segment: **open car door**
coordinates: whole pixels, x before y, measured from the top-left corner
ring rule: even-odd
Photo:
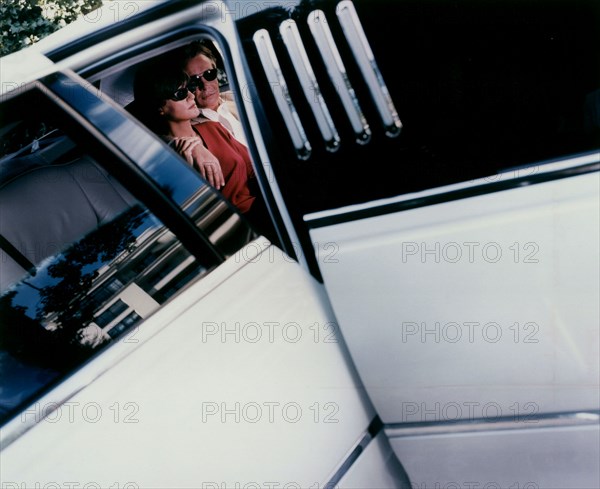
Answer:
[[[353,359],[393,447],[414,487],[597,487],[599,483],[599,188],[598,53],[591,48],[598,36],[599,8],[591,2],[554,2],[542,8],[535,2],[341,2],[311,2],[292,14],[276,9],[247,18],[240,27],[264,112],[271,161],[313,273],[322,278]]]

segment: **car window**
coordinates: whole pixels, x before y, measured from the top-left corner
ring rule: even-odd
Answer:
[[[117,66],[111,66],[89,76],[88,77],[101,92],[112,99],[120,105],[126,107],[134,101],[134,89],[133,89],[135,73],[143,64],[150,62],[155,58],[182,47],[191,42],[189,38],[184,41],[180,41],[174,45],[162,46],[154,50],[143,55],[139,55],[134,59],[128,59],[122,62]],[[215,58],[218,71],[217,78],[221,92],[232,90],[231,89],[221,49],[218,43],[203,36],[196,36],[193,40],[201,41],[210,49]]]
[[[153,39],[136,48],[135,55],[127,54],[117,60],[110,58],[81,73],[105,96],[113,100],[127,111],[129,123],[136,122],[172,150],[185,163],[204,178],[230,203],[234,206],[256,231],[274,244],[280,244],[280,237],[273,211],[271,192],[265,180],[270,177],[262,166],[254,164],[254,150],[240,103],[240,92],[235,83],[235,76],[229,76],[225,70],[228,65],[220,44],[203,33],[191,37],[184,37],[166,44]]]
[[[0,421],[5,421],[88,359],[140,323],[189,284],[205,276],[228,256],[254,236],[247,226],[213,190],[176,158],[162,161],[155,159],[154,166],[167,165],[157,175],[178,175],[181,170],[186,179],[181,186],[189,189],[195,182],[196,190],[182,198],[181,207],[207,238],[191,252],[171,229],[143,202],[130,191],[134,184],[124,180],[113,160],[110,165],[100,147],[79,142],[77,135],[81,129],[41,90],[31,89],[4,101],[0,109],[0,367]],[[176,194],[177,179],[156,183],[166,197]],[[218,247],[218,253],[203,253],[203,248]]]

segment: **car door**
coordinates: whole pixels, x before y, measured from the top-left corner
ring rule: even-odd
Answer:
[[[0,306],[2,389],[0,393],[2,487],[273,487],[318,487],[343,480],[353,486],[366,478],[391,487],[407,483],[401,467],[395,460],[336,331],[333,316],[321,285],[287,255],[253,233],[244,219],[179,157],[121,109],[72,72],[56,72],[4,94],[2,105],[2,180],[0,185],[2,252],[2,291]]]
[[[600,13],[596,2],[554,2],[543,7],[535,2],[340,2],[303,2],[295,9],[272,8],[241,19],[238,26],[253,77],[252,98],[260,110],[261,133],[267,138],[270,160],[313,275],[322,279],[355,364],[394,449],[415,487],[597,487],[599,480],[599,189],[598,54],[595,49]]]
[[[414,487],[571,487],[596,485],[597,397],[597,340],[593,249],[598,157],[593,122],[595,76],[593,66],[597,11],[585,1],[574,11],[557,2],[541,15],[534,4],[504,2],[502,6],[445,2],[294,2],[276,9],[270,4],[231,4],[220,10],[208,1],[194,13],[217,12],[222,22],[210,23],[225,40],[226,61],[235,81],[255,159],[289,238],[282,245],[323,282],[353,359],[395,451],[407,469]],[[55,59],[72,56],[75,67],[93,75],[98,52],[91,48],[78,54],[66,46],[51,53]],[[132,18],[130,39],[140,40],[137,20]],[[113,44],[109,55],[119,61],[119,44]],[[591,109],[578,119],[579,102]],[[576,299],[567,283],[579,283]],[[583,248],[568,239],[582,235]],[[559,111],[550,110],[547,100],[555,100]],[[577,59],[567,55],[573,50],[582,53]],[[576,37],[572,25],[584,26]],[[579,299],[587,308],[573,306]],[[563,315],[570,317],[568,330]]]

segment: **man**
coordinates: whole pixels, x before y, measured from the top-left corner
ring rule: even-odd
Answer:
[[[190,78],[189,87],[193,89],[196,102],[200,110],[200,116],[192,123],[201,123],[209,120],[221,122],[238,141],[247,146],[246,140],[232,92],[228,91],[221,93],[219,87],[217,61],[214,53],[208,45],[201,41],[194,41],[184,48],[182,64],[184,70]]]

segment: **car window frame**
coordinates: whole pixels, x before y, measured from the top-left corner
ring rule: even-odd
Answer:
[[[210,241],[208,237],[181,208],[182,202],[178,202],[167,196],[159,186],[165,182],[157,181],[145,168],[136,155],[139,151],[135,146],[137,142],[136,137],[145,139],[148,145],[160,145],[163,164],[168,164],[186,173],[186,177],[194,179],[198,184],[209,187],[208,183],[199,175],[190,168],[165,144],[126,114],[107,100],[96,96],[87,84],[73,73],[57,72],[40,81],[54,96],[54,101],[74,123],[72,129],[76,135],[105,157],[101,164],[109,171],[139,200],[179,237],[184,245],[195,257],[212,256],[215,265],[222,263],[226,257]],[[117,142],[111,128],[107,122],[108,118],[112,121],[117,120],[123,125],[118,130],[130,131],[133,136]],[[108,112],[101,115],[95,113],[99,103]],[[234,213],[238,212],[227,202],[228,206]],[[214,191],[218,198],[223,198]]]
[[[241,68],[241,75],[234,65],[234,57],[231,50],[230,41],[224,33],[200,19],[190,18],[189,22],[184,23],[175,27],[158,30],[153,36],[138,40],[136,44],[117,51],[112,51],[103,56],[96,56],[85,62],[77,62],[72,71],[92,85],[98,83],[102,77],[133,65],[200,38],[209,40],[216,44],[220,52],[224,68],[228,78],[229,88],[233,93],[241,124],[248,143],[248,148],[259,185],[279,239],[278,245],[287,255],[304,265],[306,257],[299,248],[299,240],[291,223],[286,224],[288,209],[279,202],[276,195],[278,191],[269,160],[264,164],[265,157],[261,155],[263,132],[254,130],[244,102],[249,98],[255,110],[260,107],[256,103],[252,77],[248,86],[243,86],[239,78],[248,78],[249,71],[245,63]],[[107,37],[112,31],[95,33],[96,42],[101,43],[108,40],[115,42],[122,33],[117,34],[114,38]],[[63,61],[65,54],[61,53],[61,58],[56,58],[54,51],[51,58],[56,61]],[[137,27],[140,23],[132,23],[132,28]]]
[[[248,239],[241,246],[245,246],[257,236],[243,216],[170,148],[120,109],[94,93],[86,82],[73,73],[56,72],[41,79],[27,84],[14,91],[3,96],[1,101],[3,105],[18,97],[25,97],[36,91],[43,101],[41,109],[52,111],[51,118],[59,121],[64,133],[93,155],[96,163],[107,171],[149,211],[159,220],[166,230],[172,233],[183,248],[200,263],[206,265],[206,272],[183,285],[175,297],[182,291],[203,280],[228,259],[227,253],[219,249],[218,244],[213,244],[205,231],[195,222],[200,219],[189,216],[181,205],[185,202],[176,201],[164,192],[160,184],[143,166],[128,149],[118,145],[103,126],[97,114],[90,117],[90,113],[98,109],[98,103],[108,114],[110,119],[116,117],[125,122],[125,127],[135,128],[143,144],[156,144],[163,158],[157,165],[179,170],[195,183],[197,190],[208,190],[218,202],[227,208],[227,216],[236,215],[247,232]],[[90,358],[67,373],[50,382],[21,405],[2,422],[2,447],[6,446],[5,440],[12,441],[49,414],[50,410],[42,417],[36,416],[35,422],[19,423],[20,416],[43,398],[61,398],[63,402],[76,392],[77,388],[66,397],[60,394],[64,389],[63,385],[89,364],[101,357],[124,338],[120,337],[92,354]],[[172,301],[170,296],[155,312],[143,320],[143,324]],[[122,336],[127,337],[132,332],[128,329]]]

